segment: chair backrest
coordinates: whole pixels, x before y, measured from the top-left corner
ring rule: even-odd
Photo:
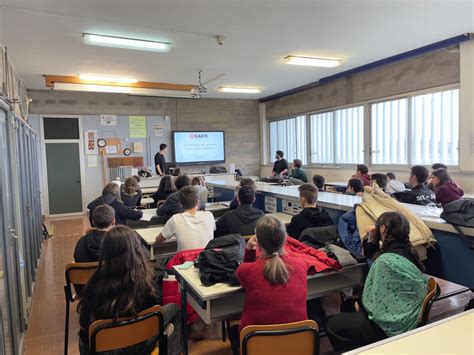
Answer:
[[[421,309],[419,318],[418,323],[418,327],[426,325],[428,318],[430,309],[433,303],[440,293],[440,289],[434,278],[430,277],[428,281],[428,292],[424,299]]]
[[[314,355],[319,353],[319,338],[318,325],[312,319],[298,322],[273,325],[254,325],[245,327],[240,333],[241,349],[242,355],[254,355],[286,354],[291,355],[295,354],[302,355]]]
[[[164,340],[163,331],[163,319],[160,306],[156,305],[145,310],[139,313],[137,317],[121,318],[114,320],[110,319],[98,320],[91,324],[89,328],[89,335],[90,349],[92,353],[111,351],[126,348],[150,340],[156,343],[159,339],[161,345]]]
[[[66,285],[65,289],[70,302],[74,301],[71,288],[71,284],[76,285],[80,285],[82,286],[86,284],[97,269],[98,265],[98,262],[85,262],[83,263],[70,263],[66,265],[65,272]]]

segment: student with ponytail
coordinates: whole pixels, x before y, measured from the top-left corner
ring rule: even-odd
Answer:
[[[377,219],[375,227],[371,228],[363,244],[365,256],[374,259],[366,280],[361,300],[349,299],[342,303],[341,310],[343,312],[328,319],[326,325],[327,334],[336,352],[345,352],[413,329],[417,326],[423,301],[427,293],[427,283],[423,273],[424,267],[409,240],[410,225],[406,218],[398,212],[385,212]]]
[[[249,325],[260,325],[286,323],[307,320],[306,304],[307,286],[307,273],[305,263],[297,258],[284,254],[284,245],[286,241],[286,231],[284,225],[274,217],[263,216],[257,223],[256,228],[256,236],[249,240],[246,247],[244,261],[237,270],[237,276],[245,291],[245,301],[240,325],[231,327],[229,334],[234,354],[239,354],[239,338],[240,330]]]

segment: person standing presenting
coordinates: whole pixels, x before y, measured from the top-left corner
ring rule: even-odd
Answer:
[[[165,159],[165,155],[167,151],[168,145],[163,143],[162,145],[161,143],[159,148],[160,150],[154,157],[155,164],[155,168],[157,175],[161,176],[165,175],[166,164]]]
[[[275,156],[276,161],[275,161],[272,173],[273,176],[282,176],[287,175],[289,170],[289,166],[287,160],[283,158],[284,154],[282,150],[277,150]]]

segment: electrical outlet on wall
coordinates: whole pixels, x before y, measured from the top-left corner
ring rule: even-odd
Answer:
[[[290,215],[295,215],[299,214],[302,209],[299,203],[291,201],[282,200],[282,211],[285,213],[292,214]]]

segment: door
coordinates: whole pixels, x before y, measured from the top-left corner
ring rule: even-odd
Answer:
[[[81,178],[81,147],[79,123],[79,117],[42,117],[43,134],[45,146],[45,156],[47,180],[47,197],[49,214],[53,215],[77,213],[83,213],[83,208]]]

